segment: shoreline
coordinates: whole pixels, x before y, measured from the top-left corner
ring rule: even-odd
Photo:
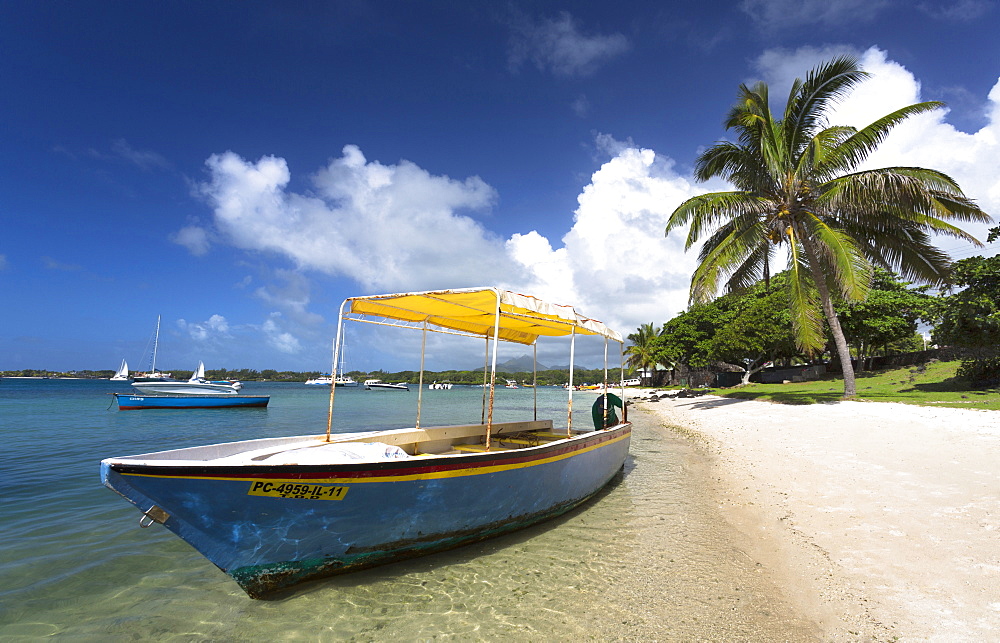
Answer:
[[[1000,412],[922,407],[893,403],[847,402],[794,406],[705,395],[695,398],[663,399],[653,404],[633,395],[634,408],[657,417],[663,431],[683,435],[711,456],[718,503],[726,520],[745,537],[746,552],[780,579],[788,599],[821,627],[825,640],[978,641],[1000,638],[1000,449]]]

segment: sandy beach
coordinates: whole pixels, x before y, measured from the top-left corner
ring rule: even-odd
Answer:
[[[719,504],[728,521],[745,537],[746,552],[780,579],[789,600],[817,623],[827,641],[1000,641],[1000,413],[883,403],[849,402],[796,406],[704,396],[651,402],[635,400],[633,408],[657,415],[665,431],[684,434],[713,457]]]

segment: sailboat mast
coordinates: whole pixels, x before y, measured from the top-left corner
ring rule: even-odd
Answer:
[[[155,362],[157,353],[158,339],[160,324],[160,315],[158,315],[157,323],[156,328],[154,339],[154,343],[153,350],[151,358],[151,368],[150,372],[151,374],[156,372]]]

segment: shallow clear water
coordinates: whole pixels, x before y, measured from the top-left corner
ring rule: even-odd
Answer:
[[[52,635],[77,639],[372,640],[563,640],[814,640],[813,628],[787,605],[770,578],[741,551],[737,537],[724,526],[703,482],[708,474],[704,458],[687,444],[649,429],[650,419],[637,416],[630,457],[622,475],[594,501],[558,519],[520,532],[453,551],[313,583],[278,601],[252,601],[226,575],[161,527],[138,528],[139,511],[99,484],[98,463],[103,458],[192,445],[260,437],[319,433],[324,430],[329,389],[298,384],[247,383],[245,393],[273,395],[268,409],[117,411],[110,393],[130,391],[126,382],[4,379],[0,384],[0,495],[2,499],[0,553],[0,638],[28,640]],[[373,428],[373,416],[388,418],[378,426],[413,426],[417,393],[337,389],[334,431],[342,432]],[[456,388],[449,391],[424,391],[423,425],[478,422],[483,389]],[[495,420],[531,419],[532,389],[497,389]],[[554,417],[557,426],[565,426],[565,391],[539,388],[540,418]],[[592,394],[577,394],[573,424],[588,423]]]

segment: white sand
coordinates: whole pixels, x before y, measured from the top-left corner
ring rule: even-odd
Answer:
[[[781,579],[789,598],[819,622],[828,640],[1000,641],[1000,412],[920,407],[900,404],[851,402],[798,406],[705,397],[637,403],[635,408],[656,412],[662,420],[701,443],[716,457],[720,497],[727,518],[747,536],[746,551]]]

